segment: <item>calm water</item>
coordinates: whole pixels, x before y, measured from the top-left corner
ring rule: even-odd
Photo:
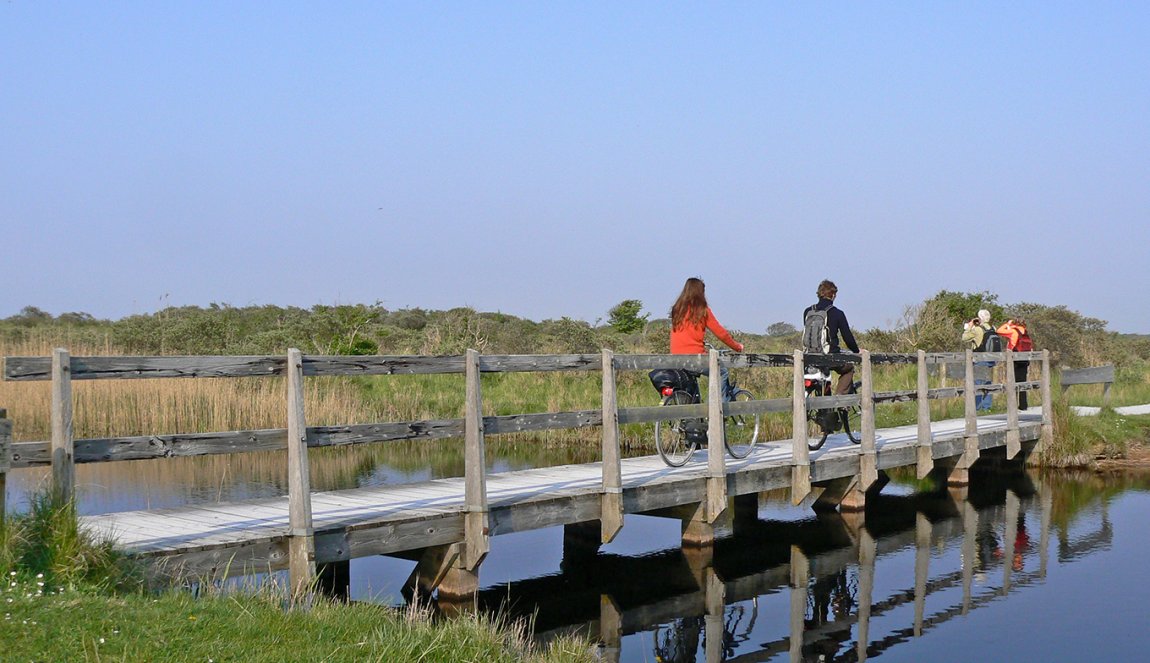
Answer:
[[[534,618],[536,635],[542,640],[573,631],[603,642],[604,661],[925,661],[1064,661],[1140,659],[1150,643],[1144,629],[1150,613],[1142,562],[1150,547],[1150,477],[1089,474],[978,474],[966,495],[916,493],[896,481],[869,503],[865,524],[837,516],[815,517],[808,507],[791,507],[784,495],[763,495],[757,518],[744,517],[708,552],[681,550],[679,521],[630,515],[617,540],[596,552],[565,546],[562,527],[495,537],[481,571],[481,606]],[[282,456],[223,457],[80,466],[81,511],[91,513],[283,494]],[[407,482],[461,474],[462,460],[456,448],[445,445],[418,452],[408,448],[313,456],[316,490]],[[402,604],[399,589],[414,563],[385,556],[353,560],[350,591],[353,599]],[[594,460],[584,452],[552,451],[541,457],[505,450],[493,463],[495,471]],[[24,470],[9,478],[10,498],[16,508],[45,473]]]

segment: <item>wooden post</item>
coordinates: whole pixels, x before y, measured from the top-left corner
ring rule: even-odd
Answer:
[[[877,467],[873,374],[870,352],[864,349],[861,353],[861,429],[861,443],[859,489],[864,492],[870,488],[878,478]]]
[[[1013,459],[1021,449],[1019,426],[1018,393],[1018,386],[1015,379],[1013,353],[1010,349],[1005,351],[1006,375],[1005,385],[1006,389],[1007,419],[1006,442],[1006,459]]]
[[[719,366],[719,352],[712,348],[709,353],[708,398],[708,468],[706,521],[713,524],[727,507],[727,493],[724,442],[725,433],[723,416],[722,383]]]
[[[287,447],[289,514],[289,581],[293,596],[299,598],[309,592],[316,577],[315,552],[310,489],[310,473],[308,457],[306,422],[304,403],[302,355],[298,349],[293,348],[288,350],[287,385]]]
[[[51,458],[54,496],[64,502],[69,502],[74,499],[75,485],[75,477],[73,427],[73,407],[69,353],[66,349],[58,348],[53,351],[52,359],[51,388],[52,401],[51,406]]]
[[[1008,595],[1011,585],[1014,556],[1016,552],[1016,541],[1018,533],[1018,518],[1020,510],[1019,498],[1013,491],[1008,489],[1005,498],[1005,519],[1003,540],[1004,555],[1003,563],[1004,571],[1003,583],[1001,591],[1003,596]]]
[[[961,614],[965,615],[969,613],[972,601],[972,590],[975,560],[977,545],[977,534],[979,515],[971,503],[963,499],[958,505],[961,512],[961,518],[963,526],[962,558],[962,574],[963,596]]]
[[[1049,484],[1044,480],[1040,485],[1039,491],[1040,507],[1041,511],[1040,522],[1039,567],[1038,574],[1040,578],[1047,578],[1048,557],[1053,506],[1053,492]]]
[[[916,546],[915,569],[914,606],[914,624],[913,633],[917,637],[922,635],[930,560],[932,525],[929,519],[919,511],[916,515],[916,525],[915,535]]]
[[[484,426],[482,410],[479,352],[468,348],[465,359],[466,393],[465,420],[465,498],[466,508],[465,531],[465,546],[460,560],[465,571],[475,572],[489,550],[489,529],[485,469]]]
[[[0,532],[5,527],[6,513],[6,477],[10,467],[10,450],[12,422],[7,419],[6,409],[0,409]]]
[[[605,663],[619,663],[621,652],[621,640],[623,636],[623,618],[622,611],[610,595],[600,594],[599,636],[603,646],[599,660]]]
[[[802,650],[805,628],[805,617],[808,601],[810,570],[810,561],[797,545],[792,544],[790,558],[790,585],[791,589],[790,604],[790,630],[789,634],[790,656],[790,661],[803,661]]]
[[[858,541],[859,552],[858,573],[858,618],[856,656],[857,660],[861,663],[867,659],[867,646],[869,642],[869,628],[877,552],[877,542],[864,526],[859,532]]]
[[[934,465],[933,456],[929,391],[929,385],[925,350],[918,350],[917,355],[917,473],[918,480],[925,479],[933,469]],[[939,366],[945,371],[945,362]]]
[[[601,508],[601,543],[609,543],[614,539],[623,526],[624,516],[622,498],[621,469],[621,460],[616,379],[613,360],[613,351],[604,348],[602,355],[602,481]]]
[[[1042,350],[1041,374],[1042,424],[1039,451],[1047,450],[1053,442],[1053,410],[1050,359],[1050,350]]]
[[[722,661],[724,657],[724,647],[726,643],[726,634],[724,615],[726,596],[726,587],[712,566],[708,566],[703,571],[704,612],[705,656],[706,661]]]
[[[804,380],[803,351],[795,350],[793,354],[793,406],[792,411],[793,427],[792,474],[791,496],[793,505],[798,505],[811,491],[811,481],[808,443],[806,398]]]
[[[965,355],[964,398],[965,428],[965,448],[963,453],[951,474],[950,483],[965,485],[969,482],[969,469],[979,457],[980,453],[975,394],[975,387],[973,365],[973,350],[967,349]]]

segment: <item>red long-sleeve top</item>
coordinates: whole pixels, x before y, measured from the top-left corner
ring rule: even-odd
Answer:
[[[690,318],[688,313],[685,321],[677,328],[672,329],[670,336],[670,353],[675,354],[701,354],[705,353],[704,341],[706,330],[710,330],[719,340],[737,352],[742,352],[744,347],[741,343],[735,341],[728,331],[722,326],[708,307],[706,320],[704,325],[694,325],[689,322]]]

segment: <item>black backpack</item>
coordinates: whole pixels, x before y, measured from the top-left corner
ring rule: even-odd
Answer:
[[[984,334],[982,342],[977,351],[982,352],[1003,352],[1004,344],[1002,337],[992,328],[988,326],[983,327]]]

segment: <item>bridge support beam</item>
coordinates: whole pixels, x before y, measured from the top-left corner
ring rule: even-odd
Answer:
[[[678,519],[682,524],[682,544],[684,548],[695,547],[710,547],[716,539],[729,537],[733,534],[735,517],[733,513],[735,509],[725,507],[715,520],[711,520],[706,501],[648,511],[643,514],[648,516]],[[735,508],[749,509],[750,496],[744,496],[748,499],[738,501]],[[757,517],[757,495],[753,510]]]
[[[965,454],[962,456],[935,460],[934,475],[944,480],[945,485],[949,488],[964,488],[970,485],[970,466],[964,464]],[[956,498],[956,502],[966,497]]]
[[[479,589],[479,564],[471,569],[465,568],[461,561],[462,557],[457,557],[453,563],[449,565],[438,586],[438,597],[440,607],[448,612],[461,612],[474,607],[476,595]]]
[[[844,513],[860,513],[865,512],[866,496],[877,494],[890,480],[886,472],[876,472],[876,477],[865,490],[860,476],[845,477],[815,484],[816,490],[821,489],[820,493],[812,505],[812,509],[818,512],[840,511]]]
[[[856,475],[851,477],[845,477],[825,482],[821,482],[815,485],[815,489],[822,488],[821,492],[812,504],[812,509],[818,512],[833,511],[839,509],[845,512],[857,512],[865,510],[866,493],[861,486],[860,477]]]
[[[341,561],[319,564],[317,568],[317,588],[321,594],[345,602],[350,599],[350,560]]]
[[[566,571],[571,564],[578,564],[594,557],[598,552],[602,544],[601,538],[602,526],[599,520],[568,524],[563,526],[563,542],[562,559],[560,565],[561,570]]]
[[[759,493],[752,493],[735,496],[731,500],[732,528],[734,533],[737,533],[744,528],[750,526],[752,527],[759,521],[758,514],[760,499]]]
[[[729,537],[733,532],[732,523],[732,514],[730,509],[723,510],[711,521],[707,502],[684,506],[684,512],[690,514],[683,519],[682,536],[682,546],[687,547],[711,546],[717,538]]]
[[[416,566],[404,585],[402,592],[405,599],[410,602],[415,602],[430,597],[444,580],[459,557],[459,544],[447,545],[435,546],[416,551],[404,552],[401,557],[416,560]]]
[[[805,618],[808,600],[810,573],[810,565],[809,560],[798,545],[791,545],[790,574],[790,627],[789,636],[791,661],[803,661],[802,646],[804,641],[805,623]]]
[[[622,615],[621,610],[610,595],[602,594],[600,600],[599,635],[602,648],[598,659],[604,663],[618,663],[621,655],[621,642],[623,634]]]

